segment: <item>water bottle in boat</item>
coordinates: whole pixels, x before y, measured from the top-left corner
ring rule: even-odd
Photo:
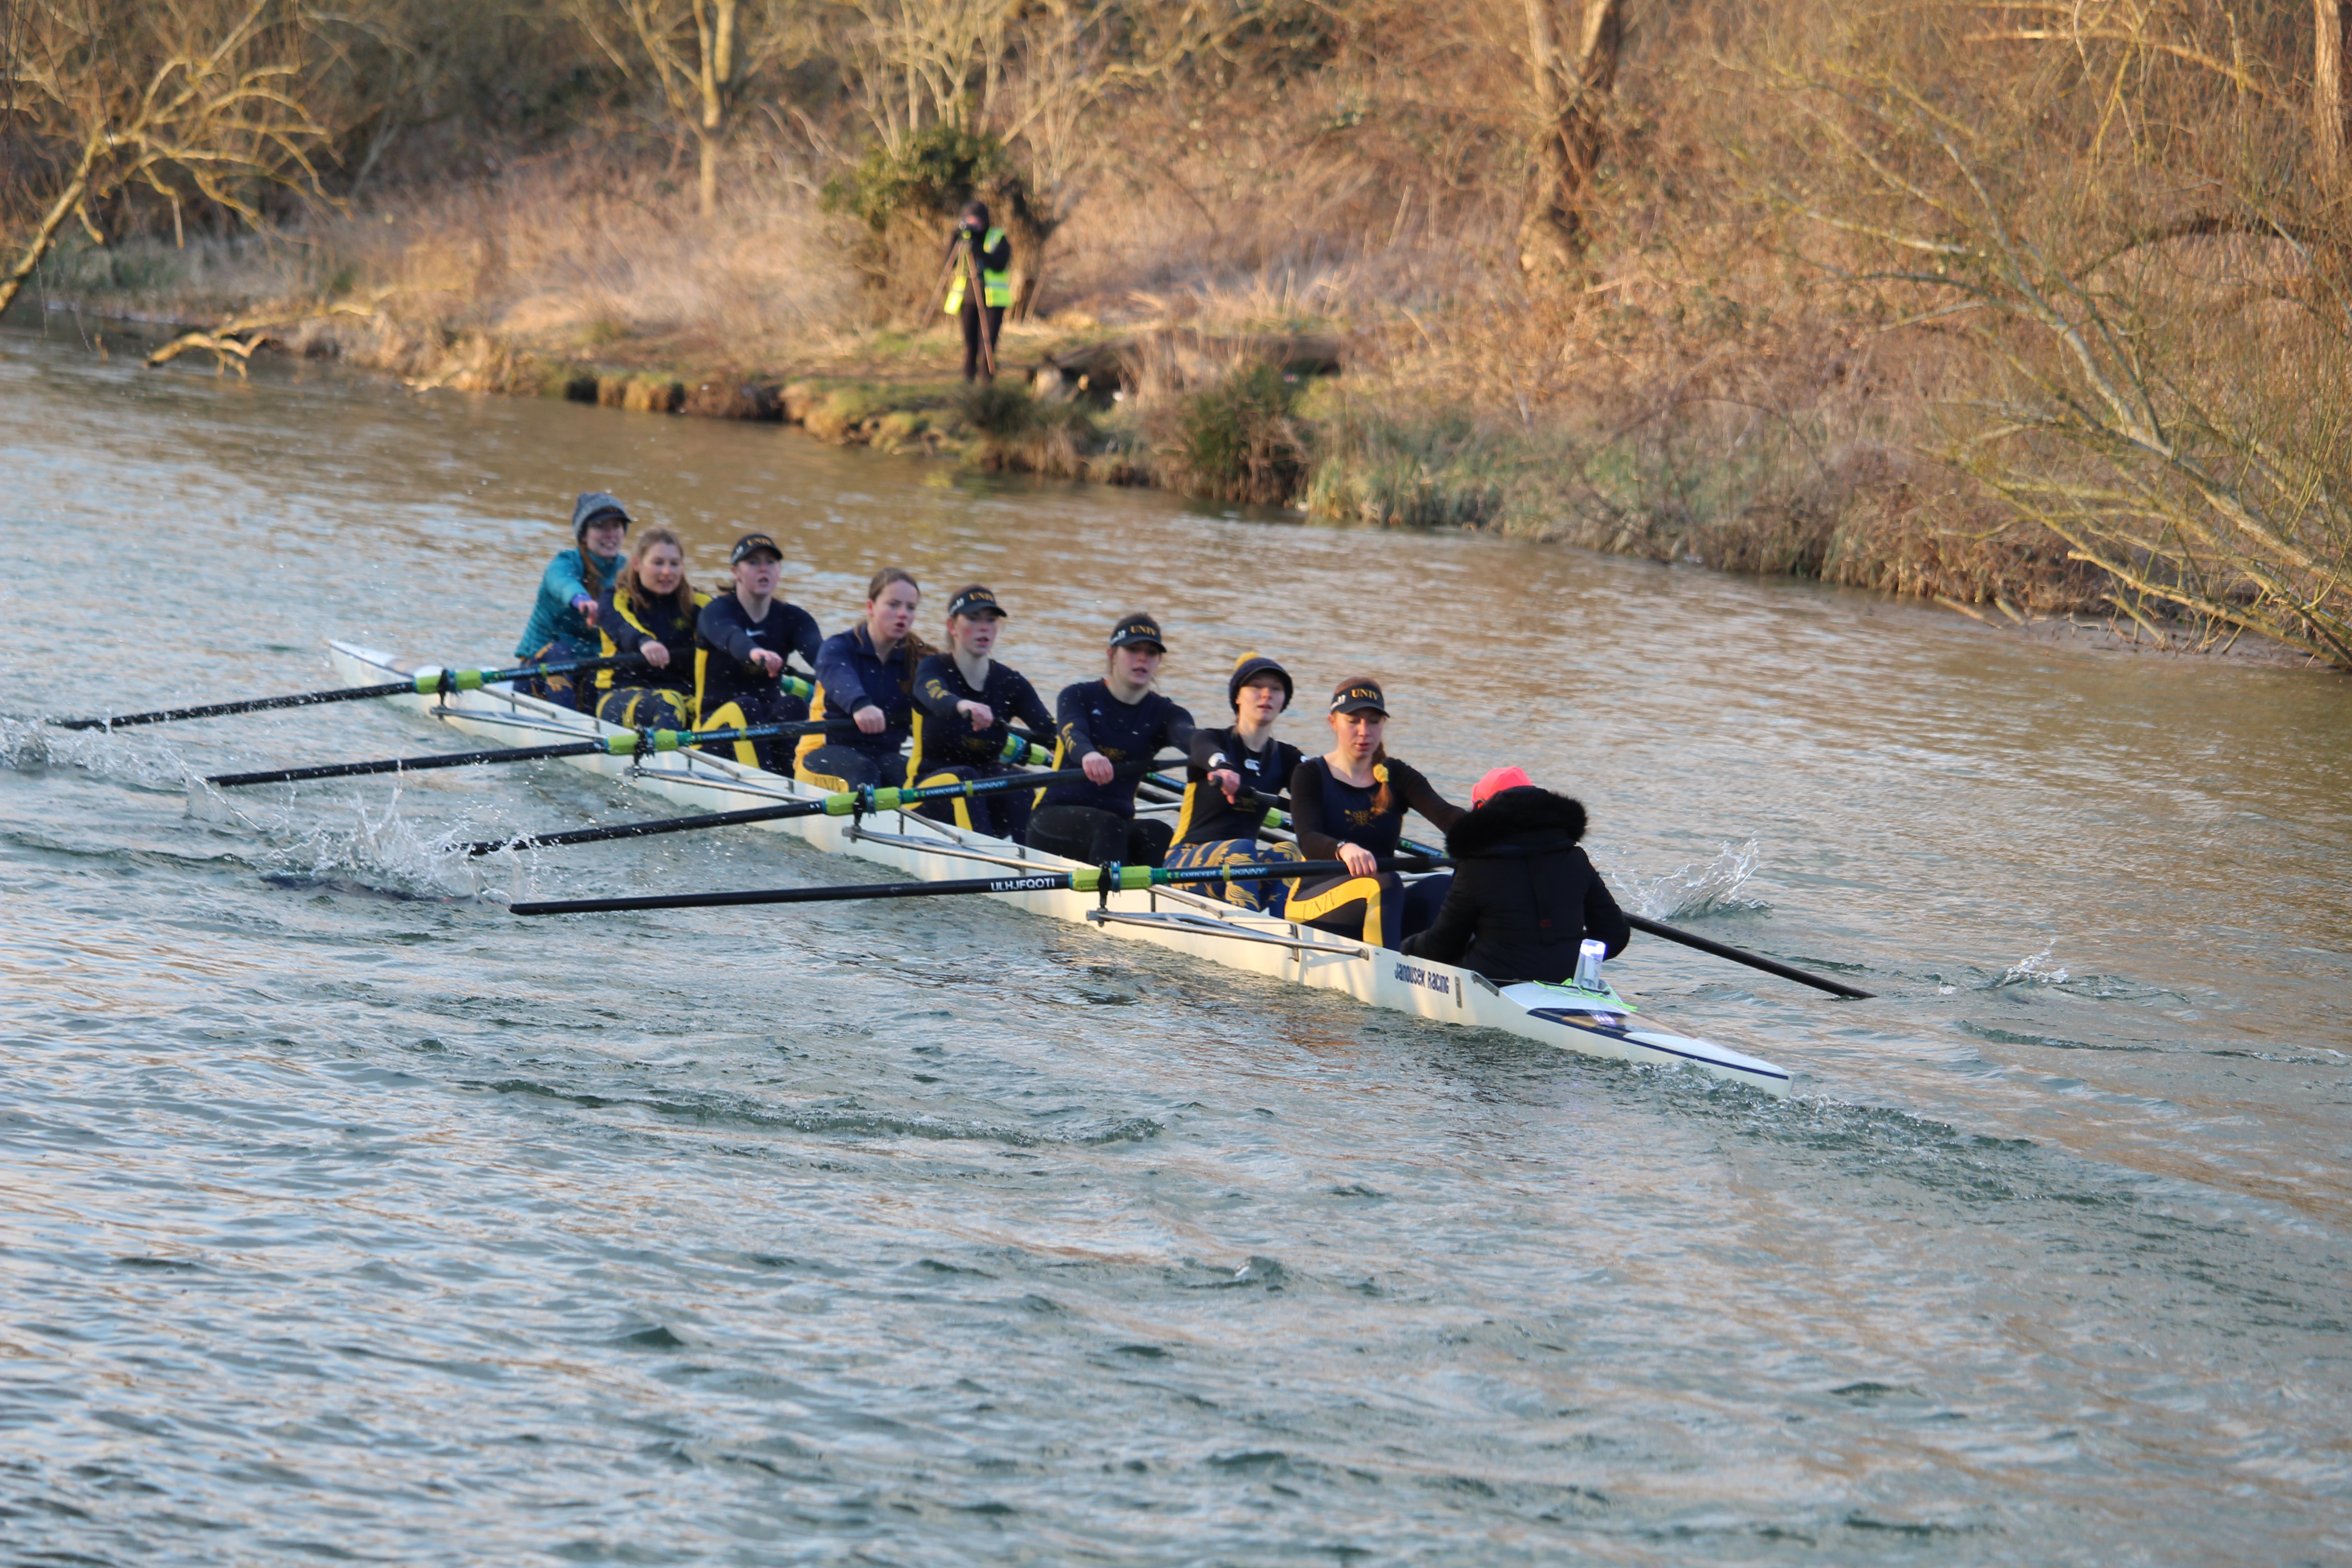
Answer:
[[[1603,990],[1602,966],[1606,957],[1606,942],[1590,938],[1582,940],[1573,978],[1573,985],[1580,990],[1598,992]]]

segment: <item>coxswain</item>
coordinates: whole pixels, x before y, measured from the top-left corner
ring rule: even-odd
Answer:
[[[1300,851],[1309,860],[1339,860],[1348,868],[1344,875],[1293,882],[1286,917],[1355,940],[1391,948],[1433,920],[1450,879],[1436,875],[1405,886],[1394,872],[1379,871],[1375,861],[1398,853],[1405,811],[1414,809],[1441,830],[1450,829],[1465,813],[1443,798],[1418,771],[1387,755],[1383,742],[1388,709],[1377,680],[1360,676],[1342,682],[1333,692],[1328,715],[1335,743],[1327,754],[1300,763],[1291,777],[1292,820]]]
[[[533,662],[559,662],[596,658],[600,640],[595,627],[604,591],[620,573],[626,530],[632,521],[615,496],[604,492],[588,492],[578,495],[572,516],[573,548],[557,552],[544,569],[530,615],[515,651],[517,658]],[[579,708],[581,686],[586,678],[567,674],[532,678],[524,684],[525,692],[568,708]]]
[[[1039,791],[1025,841],[1032,847],[1089,864],[1160,865],[1174,836],[1170,824],[1136,817],[1135,798],[1139,775],[1117,773],[1118,763],[1150,762],[1163,749],[1188,752],[1195,734],[1189,711],[1151,688],[1167,651],[1160,625],[1147,613],[1122,616],[1110,636],[1104,678],[1066,686],[1057,696],[1055,768],[1082,768],[1084,778],[1060,781]]]
[[[658,526],[646,529],[635,542],[627,562],[600,602],[597,622],[604,655],[632,654],[643,657],[645,666],[618,675],[609,668],[596,672],[594,717],[633,730],[693,730],[706,656],[695,641],[698,613],[708,598],[686,580],[682,542],[674,530]]]
[[[804,610],[776,598],[782,552],[769,534],[753,531],[738,540],[730,554],[734,591],[715,596],[703,605],[697,619],[697,643],[705,657],[698,729],[728,730],[801,721],[808,717],[808,701],[783,689],[787,657],[795,653],[813,670],[822,640],[818,624]],[[782,737],[756,741],[731,742],[735,760],[774,772],[788,772],[793,746]]]
[[[1580,845],[1588,819],[1580,801],[1539,787],[1518,767],[1493,770],[1478,781],[1472,793],[1472,808],[1446,830],[1446,852],[1457,864],[1441,908],[1430,926],[1403,939],[1401,950],[1406,954],[1464,966],[1499,983],[1531,981],[1559,984],[1573,974],[1583,940],[1604,942],[1609,958],[1622,952],[1631,938],[1629,922]]]
[[[1237,723],[1224,731],[1197,730],[1192,740],[1182,805],[1166,865],[1176,869],[1301,858],[1295,845],[1265,837],[1268,819],[1303,756],[1297,749],[1273,737],[1274,725],[1295,694],[1291,677],[1276,660],[1251,652],[1239,658],[1228,679],[1228,695]],[[1286,882],[1269,879],[1224,883],[1223,897],[1230,902],[1280,916],[1288,895]]]
[[[810,708],[811,721],[847,719],[855,723],[856,734],[835,737],[818,733],[800,739],[793,770],[798,780],[832,791],[904,784],[907,765],[900,752],[911,731],[915,673],[922,659],[935,651],[911,631],[920,595],[915,578],[894,566],[877,573],[869,584],[865,616],[856,626],[824,639],[816,658],[816,690]]]
[[[946,624],[947,649],[926,658],[917,669],[911,751],[913,781],[920,787],[1009,774],[1020,771],[1003,757],[1015,719],[1035,734],[1051,733],[1055,722],[1025,677],[992,658],[1005,613],[992,591],[982,584],[961,587],[950,601]],[[1028,826],[1034,790],[1004,789],[980,795],[929,803],[919,809],[927,815],[995,837],[1019,840]]]

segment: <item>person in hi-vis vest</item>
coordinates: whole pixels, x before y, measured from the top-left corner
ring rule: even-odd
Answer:
[[[992,365],[1005,311],[1011,301],[1010,265],[1013,251],[1004,232],[992,226],[987,205],[977,200],[966,204],[950,244],[950,256],[957,243],[970,242],[980,271],[983,299],[971,300],[967,271],[960,265],[954,271],[945,298],[944,313],[960,316],[964,343],[963,375],[967,382],[977,380],[982,365],[982,334],[984,330]]]

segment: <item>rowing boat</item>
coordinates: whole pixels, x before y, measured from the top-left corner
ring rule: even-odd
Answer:
[[[1403,955],[1176,888],[1097,892],[1008,889],[988,895],[1046,917],[1092,926],[1104,936],[1141,941],[1241,970],[1354,997],[1366,1004],[1433,1021],[1500,1031],[1590,1057],[1695,1069],[1779,1097],[1790,1093],[1790,1073],[1778,1066],[1707,1041],[1654,1027],[1607,983],[1597,991],[1531,983],[1500,986],[1465,969]],[[821,849],[890,866],[923,881],[971,877],[984,865],[1008,868],[1007,879],[1074,868],[1075,862],[902,810],[855,816],[806,816],[755,825],[796,836]],[[790,778],[702,752],[679,751],[637,757],[603,752],[563,759],[702,811],[820,797],[825,793]],[[499,685],[474,689],[384,699],[496,743],[520,745],[627,735],[628,731]],[[433,668],[347,643],[331,642],[331,658],[340,678],[353,685],[381,683],[433,672]]]

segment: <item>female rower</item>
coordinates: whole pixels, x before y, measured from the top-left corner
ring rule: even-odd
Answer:
[[[1559,984],[1574,973],[1581,943],[1588,937],[1603,942],[1610,958],[1622,952],[1631,938],[1631,926],[1580,845],[1588,820],[1580,801],[1540,788],[1517,766],[1493,770],[1478,781],[1472,793],[1472,809],[1446,830],[1446,853],[1459,864],[1441,909],[1430,927],[1403,939],[1402,952],[1465,967],[1497,982],[1529,981]]]
[[[781,683],[787,655],[796,653],[813,669],[822,639],[817,624],[805,611],[774,597],[781,569],[781,552],[769,534],[753,531],[738,540],[730,555],[735,591],[709,599],[696,620],[697,646],[704,654],[704,682],[698,707],[700,730],[719,730],[797,722],[807,718],[807,701],[784,691]],[[756,742],[738,740],[731,744],[736,761],[776,772],[788,771],[793,747],[784,738],[772,737]]]
[[[835,791],[902,782],[907,767],[899,753],[911,731],[916,668],[934,650],[911,631],[920,591],[912,574],[895,567],[877,572],[869,584],[865,617],[857,626],[824,640],[816,658],[817,689],[809,711],[812,721],[850,719],[857,732],[837,738],[817,732],[801,738],[795,758],[795,777],[823,788]]]
[[[1069,685],[1057,696],[1055,769],[1076,762],[1086,776],[1052,784],[1038,792],[1037,806],[1024,840],[1031,847],[1081,862],[1159,866],[1173,837],[1172,828],[1164,822],[1137,820],[1134,805],[1139,775],[1116,772],[1119,763],[1150,762],[1162,749],[1188,752],[1195,732],[1190,712],[1151,688],[1165,655],[1164,638],[1156,619],[1142,613],[1124,616],[1112,631],[1103,679]]]
[[[1198,730],[1192,739],[1187,784],[1168,866],[1191,868],[1303,858],[1293,844],[1261,840],[1268,817],[1302,758],[1297,749],[1273,737],[1273,725],[1293,697],[1292,679],[1276,661],[1253,652],[1237,660],[1228,682],[1229,700],[1238,722],[1225,731]],[[1285,882],[1270,879],[1225,883],[1223,897],[1230,902],[1281,916],[1288,893]]]
[[[926,658],[917,669],[910,776],[919,786],[1009,775],[1020,771],[1003,758],[1013,720],[1018,719],[1037,735],[1051,731],[1055,722],[1028,680],[1018,672],[992,659],[1004,613],[990,589],[973,584],[959,590],[950,603],[946,626],[948,650]],[[919,809],[927,815],[999,837],[1019,839],[1029,823],[1034,790],[1004,789],[976,796],[929,803]]]
[[[595,628],[604,591],[619,574],[626,530],[632,521],[615,497],[603,491],[579,494],[572,519],[575,547],[557,553],[545,568],[530,616],[515,651],[518,658],[538,663],[597,658],[600,641]],[[580,707],[580,689],[586,678],[567,673],[529,679],[526,693],[571,708]]]
[[[1361,676],[1343,682],[1333,691],[1328,716],[1335,742],[1332,751],[1300,763],[1291,777],[1293,823],[1300,849],[1308,860],[1341,860],[1347,874],[1293,882],[1286,912],[1288,919],[1389,949],[1431,922],[1443,901],[1451,877],[1429,877],[1406,888],[1394,872],[1379,871],[1375,860],[1397,854],[1408,806],[1444,831],[1465,816],[1464,810],[1446,802],[1414,768],[1389,757],[1384,748],[1385,699],[1376,680]]]
[[[695,645],[698,613],[709,596],[692,588],[685,578],[683,548],[677,534],[667,527],[652,527],[637,538],[628,561],[600,603],[597,623],[604,655],[638,654],[646,664],[618,679],[610,668],[596,673],[594,716],[606,722],[639,731],[653,729],[692,730],[706,656]]]

